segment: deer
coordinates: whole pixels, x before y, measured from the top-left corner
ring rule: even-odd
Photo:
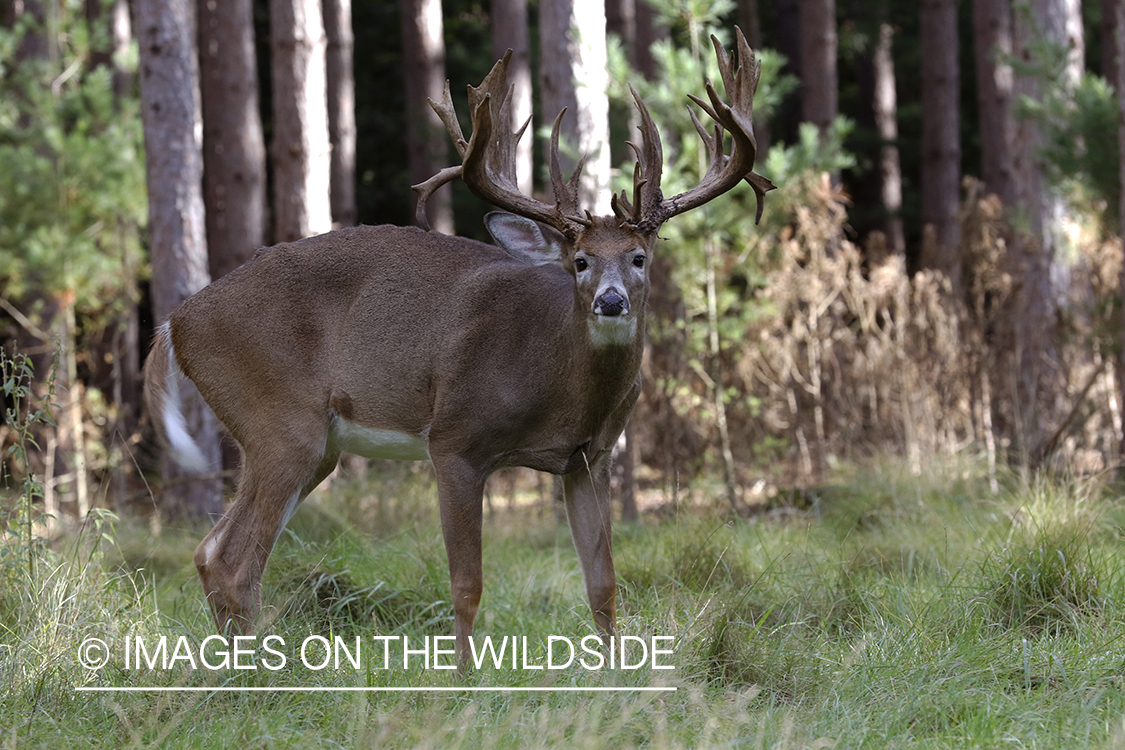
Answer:
[[[472,134],[465,140],[446,84],[442,102],[429,101],[452,139],[461,161],[417,185],[419,227],[358,226],[259,250],[252,259],[187,299],[157,330],[144,372],[146,406],[180,464],[202,470],[202,454],[187,429],[180,398],[182,378],[189,378],[241,449],[242,465],[234,502],[200,542],[193,558],[218,631],[251,636],[260,613],[263,571],[280,534],[304,498],[334,469],[342,451],[374,458],[429,461],[433,467],[450,578],[456,655],[464,666],[482,594],[482,497],[486,478],[501,467],[521,466],[561,476],[568,522],[597,632],[606,645],[616,633],[616,580],[612,556],[610,485],[611,453],[638,398],[651,260],[661,225],[674,216],[702,205],[747,181],[756,193],[758,221],[764,194],[775,186],[753,170],[757,149],[751,121],[761,65],[737,28],[735,58],[712,36],[728,104],[706,80],[707,99],[689,97],[715,122],[711,132],[690,114],[708,155],[708,169],[694,188],[666,199],[661,193],[662,147],[659,133],[637,90],[630,88],[640,119],[640,145],[628,143],[635,157],[632,194],[614,195],[610,217],[579,210],[578,185],[583,159],[564,181],[557,153],[562,111],[555,120],[548,155],[554,204],[523,195],[516,184],[515,147],[529,123],[512,133],[508,121],[512,89],[505,90],[510,50],[477,87],[468,87]],[[459,177],[477,197],[502,209],[485,217],[492,244],[425,231],[425,202],[435,190]]]

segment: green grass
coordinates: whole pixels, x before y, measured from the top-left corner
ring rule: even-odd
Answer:
[[[535,671],[487,666],[468,675],[416,668],[306,669],[293,655],[281,670],[126,670],[120,645],[126,634],[201,640],[212,632],[190,558],[199,532],[165,528],[157,539],[141,524],[118,523],[109,541],[93,530],[64,540],[43,555],[32,579],[25,566],[0,564],[0,747],[426,747],[515,748],[556,747],[940,748],[955,747],[1110,748],[1125,744],[1125,584],[1120,525],[1125,508],[1114,488],[1072,480],[1015,482],[996,497],[970,468],[944,467],[914,478],[892,465],[857,471],[822,489],[805,513],[732,521],[716,511],[692,510],[614,530],[621,632],[632,636],[675,636],[674,671]],[[425,474],[404,473],[365,488],[346,487],[301,509],[273,555],[265,580],[267,630],[297,644],[309,635],[425,637],[452,633],[446,566],[433,493]],[[580,638],[592,631],[577,561],[565,529],[534,509],[499,512],[485,520],[485,596],[477,625],[477,636],[527,635],[534,663],[549,634]],[[676,692],[402,693],[77,693],[83,685],[311,687],[420,686],[669,686]],[[115,647],[110,663],[95,674],[77,665],[76,646],[87,637],[102,637]]]

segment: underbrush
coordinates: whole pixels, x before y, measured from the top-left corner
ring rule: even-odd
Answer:
[[[372,664],[313,669],[291,660],[281,669],[148,668],[126,663],[117,644],[128,636],[181,638],[197,647],[213,628],[190,561],[198,533],[109,520],[40,549],[33,579],[25,566],[10,571],[0,598],[0,746],[524,747],[992,747],[1112,747],[1125,733],[1125,589],[1116,524],[1122,508],[1116,489],[1085,480],[1009,480],[999,495],[973,466],[944,466],[917,477],[894,463],[854,472],[823,488],[807,511],[747,520],[681,509],[673,522],[655,515],[614,531],[621,635],[671,637],[673,670],[538,669],[488,663],[470,672]],[[413,645],[453,631],[446,564],[430,479],[424,473],[395,475],[387,487],[349,485],[308,501],[282,536],[265,576],[262,636],[272,633],[293,645],[313,634],[327,641],[406,637]],[[593,632],[577,561],[567,531],[539,508],[517,508],[485,516],[485,587],[476,636],[527,636],[530,665],[542,664],[549,635],[578,640]],[[108,665],[94,672],[78,664],[78,644],[95,636],[112,645]],[[470,692],[466,688],[676,688],[662,692]],[[192,687],[200,692],[84,693],[75,689],[90,686],[146,688]],[[342,688],[382,688],[384,692],[314,692]],[[216,692],[234,686],[259,692]]]

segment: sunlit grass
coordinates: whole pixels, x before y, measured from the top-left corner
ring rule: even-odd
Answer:
[[[119,653],[97,674],[80,668],[73,651],[85,637],[207,637],[211,627],[190,560],[199,532],[118,523],[115,545],[94,548],[92,534],[62,542],[29,582],[8,568],[0,599],[0,746],[39,747],[648,747],[1114,747],[1125,735],[1125,628],[1119,497],[1111,487],[1074,479],[1022,483],[1013,478],[998,496],[971,466],[945,466],[918,478],[892,464],[856,472],[818,491],[809,506],[795,513],[733,520],[715,511],[685,510],[614,531],[621,633],[675,637],[674,671],[530,670],[490,664],[470,673],[419,668],[308,669],[293,658],[279,670],[126,669]],[[347,485],[308,502],[282,537],[264,580],[265,629],[294,645],[312,633],[333,637],[407,636],[413,641],[452,632],[446,566],[431,480],[425,472],[403,472],[370,486]],[[524,506],[485,517],[485,594],[477,624],[477,636],[527,636],[534,665],[549,634],[579,639],[592,631],[576,554],[549,510]],[[670,686],[675,693],[215,693],[75,694],[74,687],[90,685],[286,687]]]

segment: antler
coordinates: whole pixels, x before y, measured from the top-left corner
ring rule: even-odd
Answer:
[[[509,132],[510,108],[513,87],[504,90],[512,51],[508,50],[478,87],[467,87],[473,129],[471,139],[465,140],[452,103],[448,80],[445,86],[442,103],[427,100],[444,124],[462,160],[462,165],[446,168],[413,188],[419,194],[415,222],[426,229],[425,205],[430,195],[442,185],[460,176],[477,197],[518,215],[546,224],[573,238],[590,222],[589,217],[578,217],[578,178],[583,164],[581,160],[569,180],[564,181],[558,159],[558,142],[560,126],[565,109],[556,118],[551,140],[550,171],[556,202],[553,206],[523,195],[519,190],[516,175],[516,146],[531,121],[530,117],[516,133]]]
[[[695,188],[668,199],[661,196],[662,151],[659,134],[643,102],[635,90],[630,88],[641,117],[642,148],[629,143],[636,156],[633,197],[631,203],[624,191],[613,199],[614,212],[620,220],[635,225],[640,232],[654,232],[669,218],[697,207],[728,191],[745,179],[755,191],[757,199],[756,221],[762,217],[764,194],[775,187],[770,180],[752,171],[756,155],[756,141],[753,131],[753,99],[760,77],[760,65],[740,30],[736,26],[738,70],[732,70],[732,61],[715,36],[711,37],[716,53],[719,67],[730,106],[720,98],[709,80],[705,84],[710,103],[689,95],[716,123],[713,134],[708,133],[693,111],[689,110],[694,125],[708,151],[709,165],[706,173]],[[725,155],[723,145],[723,129],[731,134],[733,143],[731,155]]]

